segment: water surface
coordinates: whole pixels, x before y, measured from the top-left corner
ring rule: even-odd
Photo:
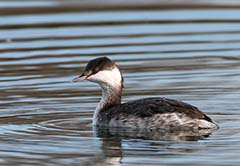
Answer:
[[[126,9],[123,5],[118,8],[116,4],[104,3],[99,6],[94,3],[88,6],[89,11],[83,8],[81,3],[74,1],[66,5],[66,1],[52,1],[24,1],[24,3],[16,1],[0,1],[0,95],[0,164],[5,165],[112,165],[201,165],[213,166],[226,165],[239,165],[240,141],[240,125],[239,100],[240,78],[239,74],[240,66],[240,11],[236,2],[235,6],[226,6],[225,1],[221,1],[217,4],[197,4],[189,5],[169,4],[163,1],[159,3],[152,1],[154,8],[140,4],[135,8],[130,5]],[[91,123],[93,112],[101,96],[100,88],[96,85],[88,82],[72,83],[71,79],[82,71],[88,61],[99,56],[108,56],[117,62],[122,70],[125,80],[125,88],[123,96],[123,102],[146,97],[156,97],[163,96],[187,102],[197,106],[214,119],[220,125],[220,129],[208,136],[199,136],[187,137],[182,133],[161,133],[147,134],[134,131],[94,130]]]

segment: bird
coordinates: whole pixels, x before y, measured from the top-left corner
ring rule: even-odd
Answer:
[[[102,90],[102,97],[93,114],[93,125],[103,127],[112,127],[125,128],[153,130],[186,130],[197,131],[207,129],[218,129],[219,127],[212,119],[196,107],[184,102],[163,97],[151,97],[129,101],[125,103],[121,103],[122,94],[124,81],[123,76],[117,64],[109,58],[104,56],[105,57],[100,57],[90,60],[81,74],[72,79],[73,82],[78,82],[86,80],[95,83],[99,84]]]

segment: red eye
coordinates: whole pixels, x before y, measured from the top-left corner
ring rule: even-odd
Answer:
[[[97,72],[96,68],[95,70],[94,68],[92,71],[92,74],[96,74]]]

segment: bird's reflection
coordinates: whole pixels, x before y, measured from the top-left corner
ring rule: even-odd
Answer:
[[[92,161],[93,165],[106,165],[117,166],[121,165],[121,161],[123,157],[122,141],[130,139],[129,140],[133,139],[136,140],[138,139],[142,141],[143,140],[161,141],[161,146],[165,147],[172,143],[175,143],[179,141],[197,141],[205,138],[209,136],[212,132],[213,131],[207,130],[202,130],[198,132],[188,131],[152,131],[131,129],[121,128],[111,128],[95,127],[94,132],[96,136],[97,137],[101,138],[102,143],[101,146],[101,151],[102,151],[101,155],[99,155],[93,160]]]

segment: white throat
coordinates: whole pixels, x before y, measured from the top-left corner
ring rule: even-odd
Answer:
[[[102,96],[101,100],[96,109],[94,113],[93,120],[93,124],[96,125],[97,125],[98,117],[99,112],[102,110],[107,109],[108,106],[111,106],[116,105],[121,103],[122,82],[122,77],[120,72],[118,68],[116,67],[115,67],[111,70],[106,70],[100,71],[97,73],[89,77],[88,80],[96,83],[100,84],[100,85],[102,89]]]

